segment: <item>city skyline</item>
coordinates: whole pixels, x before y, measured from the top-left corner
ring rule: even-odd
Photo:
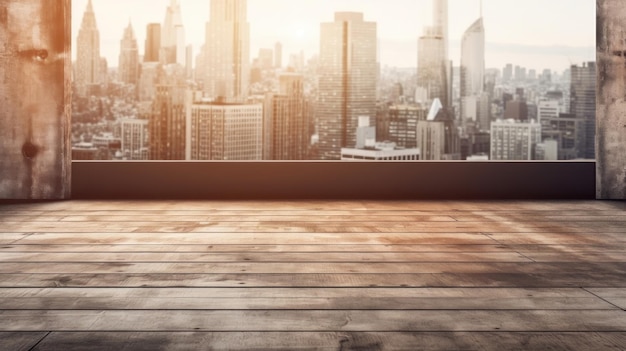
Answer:
[[[331,21],[336,11],[354,11],[363,12],[366,19],[377,23],[379,30],[380,61],[382,65],[409,68],[417,65],[417,39],[422,33],[425,26],[433,25],[431,0],[410,1],[406,0],[390,0],[398,6],[390,6],[388,1],[382,9],[382,2],[373,0],[355,0],[321,1],[251,0],[247,3],[251,30],[251,58],[255,58],[260,48],[273,48],[277,40],[283,44],[283,61],[288,61],[289,55],[303,51],[307,57],[319,53],[319,27],[321,23]],[[501,68],[505,63],[522,64],[529,68],[562,71],[570,65],[593,60],[595,56],[595,29],[594,2],[587,0],[556,0],[545,3],[535,0],[520,2],[509,0],[483,0],[483,12],[486,34],[486,67],[491,68]],[[167,6],[170,0],[134,0],[122,3],[92,0],[101,36],[101,54],[106,57],[110,66],[115,66],[119,55],[119,42],[130,19],[135,31],[142,55],[147,23],[163,23]],[[461,38],[465,29],[480,16],[480,0],[450,0],[449,52],[455,66],[459,66]],[[205,39],[205,26],[210,16],[209,1],[180,0],[183,21],[188,43],[193,45],[196,54]],[[74,0],[72,36],[74,47],[82,16],[88,0]],[[279,25],[275,25],[277,12],[282,19]],[[533,24],[532,28],[527,25],[530,20]]]

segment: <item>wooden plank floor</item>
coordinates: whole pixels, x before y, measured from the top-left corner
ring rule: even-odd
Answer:
[[[494,202],[326,201],[272,202],[186,201],[72,201],[45,203],[0,203],[0,350],[456,350],[626,350],[626,203],[593,201],[506,201]]]

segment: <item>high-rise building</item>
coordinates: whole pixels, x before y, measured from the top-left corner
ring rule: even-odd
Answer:
[[[468,111],[468,104],[463,103],[463,99],[472,97],[477,100],[480,95],[484,92],[485,78],[485,33],[483,23],[483,19],[479,17],[466,31],[463,36],[461,49],[460,88],[460,92],[462,101],[461,108],[461,117],[463,121],[473,116],[475,121],[477,114],[477,103],[474,107],[476,110],[472,111]]]
[[[579,118],[583,118],[586,124],[585,149],[584,158],[589,159],[596,159],[595,150],[596,118],[596,62],[587,62],[581,66],[573,65],[571,69],[570,109],[570,113]]]
[[[161,25],[158,23],[151,23],[147,25],[146,34],[145,47],[144,58],[144,62],[158,62],[161,46]]]
[[[503,72],[503,80],[504,82],[508,82],[512,80],[513,76],[513,66],[512,64],[508,64],[504,67]]]
[[[78,88],[79,94],[84,95],[87,91],[89,85],[97,84],[101,82],[100,60],[100,38],[97,26],[95,14],[91,0],[89,0],[87,7],[84,13],[80,29],[79,29],[77,41],[77,50],[76,73],[75,82]]]
[[[187,154],[187,160],[262,160],[263,152],[263,104],[239,104],[215,102],[207,102],[197,101],[190,106]]]
[[[264,121],[264,159],[271,160],[303,160],[305,156],[309,142],[308,123],[305,107],[303,75],[286,72],[279,77],[279,94],[267,94]]]
[[[418,146],[421,152],[422,160],[461,160],[461,149],[460,138],[453,114],[449,109],[444,108],[440,101],[437,98],[432,105],[425,121],[418,121],[417,128],[417,132]]]
[[[264,48],[259,49],[258,63],[261,69],[267,70],[272,68],[274,64],[274,58],[273,60],[274,53],[272,49]]]
[[[131,23],[129,21],[128,27],[125,29],[123,37],[120,44],[120,51],[118,71],[118,81],[128,84],[137,84],[139,76],[139,52],[137,42]]]
[[[187,98],[185,86],[163,85],[156,86],[156,95],[149,123],[149,132],[150,160],[184,160],[186,147],[186,110],[189,104]]]
[[[376,114],[377,52],[377,23],[364,21],[362,13],[346,12],[337,12],[335,16],[335,21],[321,24],[320,70],[319,81],[319,96],[317,110],[320,158],[326,160],[339,160],[341,148],[354,147],[356,140],[355,132],[358,125],[358,117],[365,116],[374,118]]]
[[[279,41],[275,44],[274,55],[274,67],[279,69],[282,68],[282,62],[283,50],[282,45]]]
[[[418,145],[421,155],[421,160],[443,160],[445,141],[445,126],[443,122],[439,122],[432,120],[428,120],[424,121],[419,121],[417,125]]]
[[[542,130],[542,140],[556,140],[558,144],[558,160],[564,160],[580,159],[585,157],[585,152],[586,122],[584,118],[578,118],[571,114],[560,113],[556,116],[548,115],[542,117],[540,121]]]
[[[166,10],[166,14],[161,33],[161,44],[160,61],[164,64],[173,64],[177,63],[184,66],[186,61],[185,54],[186,47],[185,42],[184,28],[179,0],[170,0],[170,3]]]
[[[491,123],[491,160],[532,160],[535,155],[536,144],[541,143],[541,125],[535,121],[527,122],[523,122],[512,120],[499,120]]]
[[[417,122],[426,120],[428,110],[419,105],[412,106],[406,105],[393,105],[377,116],[377,135],[380,135],[381,140],[394,142],[398,147],[409,148],[417,148]]]
[[[448,0],[433,0],[433,25],[424,29],[423,35],[419,38],[418,45],[418,87],[425,88],[428,92],[429,102],[439,99],[443,106],[447,108],[452,104],[452,66],[450,61],[448,52],[449,48],[448,25]]]
[[[205,73],[204,90],[207,95],[215,99],[221,97],[227,101],[244,102],[248,94],[250,67],[250,26],[247,20],[247,0],[211,0],[210,9],[210,19],[207,24],[205,50]]]
[[[145,62],[140,64],[140,78],[138,84],[138,97],[140,102],[152,102],[156,95],[156,88],[159,83],[159,80],[161,76],[161,67],[159,62]]]
[[[121,127],[121,150],[123,159],[128,160],[148,160],[149,152],[147,145],[148,139],[148,120],[142,119],[125,119],[120,121]]]
[[[538,109],[538,119],[540,122],[545,119],[558,118],[559,114],[561,113],[559,101],[555,100],[543,100],[539,102]]]

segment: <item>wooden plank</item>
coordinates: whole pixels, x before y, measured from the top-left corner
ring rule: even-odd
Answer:
[[[145,332],[53,332],[38,346],[37,351],[59,350],[82,351],[88,344],[91,351],[149,351],[166,349],[171,351],[202,350],[319,350],[479,350],[491,351],[512,350],[601,350],[614,351],[623,350],[624,343],[617,344],[626,338],[624,333],[578,332],[561,333],[547,332],[543,333],[535,332],[483,332],[477,333],[455,332],[286,332]]]
[[[599,273],[600,269],[587,263],[573,262],[528,263],[510,262],[435,262],[413,263],[400,262],[396,263],[346,262],[307,262],[306,264],[277,262],[230,262],[208,263],[186,263],[168,262],[162,263],[116,262],[105,263],[91,262],[46,262],[45,264],[28,262],[0,262],[0,273],[143,273],[147,274],[167,272],[173,274],[203,273],[207,274],[252,273],[260,274],[279,273],[324,274],[350,273],[354,274],[373,273],[381,274],[410,273],[550,273],[558,272],[569,273],[583,273],[593,268]],[[602,270],[615,273],[626,273],[626,262],[603,262]]]
[[[547,262],[543,263],[513,262],[421,262],[417,263],[405,262],[390,263],[386,262],[377,263],[367,262],[312,262],[300,263],[294,262],[289,264],[284,262],[235,262],[199,263],[157,262],[152,263],[132,262],[47,262],[43,263],[23,262],[0,262],[0,273],[141,273],[145,274],[167,272],[172,274],[183,273],[220,273],[224,274],[235,273],[255,273],[259,274],[276,273],[328,274],[347,273],[359,274],[368,273],[385,273],[389,274],[406,273],[505,273],[553,273],[559,271],[565,273],[580,273],[588,271],[590,267],[589,263],[571,262]],[[604,271],[616,273],[626,273],[626,262],[603,262],[601,267]],[[603,271],[596,268],[597,273]]]
[[[544,252],[520,251],[520,253],[536,262],[567,262],[565,261],[574,262],[579,262],[583,261],[588,262],[626,262],[626,251],[587,251],[565,252],[556,252],[548,253]]]
[[[241,311],[232,310],[224,311],[115,311],[109,310],[81,311],[33,310],[22,311],[12,310],[0,311],[0,331],[70,331],[74,330],[107,331],[123,330],[128,331],[343,331],[444,331],[448,330],[463,331],[540,331],[578,332],[585,331],[626,332],[626,319],[622,310],[615,310],[485,311],[466,311],[462,310],[448,311],[292,311],[257,310]]]
[[[64,222],[62,226],[48,222],[4,222],[0,232],[46,232],[51,233],[74,232],[112,232],[124,233],[143,232],[177,232],[222,233],[226,232],[251,233],[357,233],[368,232],[391,233],[482,233],[486,232],[511,233],[529,233],[544,232],[585,234],[590,233],[626,233],[626,226],[621,222],[602,223],[584,222],[572,224],[555,224],[551,223],[537,224],[513,222],[486,223],[474,222],[444,222],[410,223],[367,222],[360,225],[317,222],[244,222],[236,224],[225,222],[173,222],[169,221],[160,223],[144,222],[102,222],[98,223],[80,222]]]
[[[493,273],[438,273],[408,274],[404,273],[386,274],[280,274],[276,273],[262,274],[239,273],[235,274],[203,274],[149,273],[111,273],[107,274],[81,273],[22,274],[18,273],[0,274],[0,287],[11,288],[21,287],[25,288],[48,287],[99,287],[106,288],[129,287],[157,287],[161,288],[182,287],[260,287],[265,288],[288,287],[358,287],[362,288],[373,287],[440,287],[444,288],[455,287],[463,287],[474,288],[478,287],[541,288],[577,288],[581,286],[607,288],[626,288],[626,274],[606,271],[584,271],[564,273],[556,271],[543,273],[517,273],[513,272]]]
[[[606,245],[608,244],[622,246],[626,243],[626,235],[615,233],[590,234],[560,233],[549,233],[541,232],[521,234],[517,233],[501,233],[493,232],[487,234],[497,242],[504,245],[528,245],[547,244],[552,245],[565,243],[569,245]]]
[[[370,233],[243,233],[236,232],[230,233],[160,233],[156,232],[144,233],[133,233],[129,235],[121,233],[63,233],[37,233],[24,238],[19,241],[20,244],[159,244],[163,245],[174,244],[236,245],[244,243],[253,245],[270,244],[316,244],[321,243],[352,244],[389,244],[396,245],[405,244],[412,245],[435,244],[471,244],[475,245],[494,244],[494,240],[485,235],[462,233],[398,233],[394,234]]]
[[[374,252],[358,253],[353,252],[333,253],[322,252],[310,253],[249,253],[245,252],[235,253],[173,253],[169,252],[157,253],[25,253],[0,253],[0,262],[23,262],[27,263],[44,262],[123,262],[146,263],[150,262],[157,263],[174,262],[178,263],[189,262],[205,263],[230,262],[283,262],[287,263],[306,262],[382,262],[386,263],[401,262],[532,262],[526,257],[514,252],[501,252],[493,253],[489,252],[473,253],[460,252],[450,253],[378,253]]]
[[[0,332],[0,346],[3,350],[28,351],[32,350],[33,347],[45,337],[49,334],[45,332]]]
[[[270,289],[248,288],[212,289],[184,288],[160,289],[154,288],[100,289],[90,288],[70,289],[0,289],[0,310],[142,310],[146,309],[157,310],[241,310],[254,309],[277,310],[461,310],[576,310],[583,309],[606,310],[618,308],[581,289],[462,289],[457,288],[435,289],[414,289],[400,288],[396,289],[374,288],[349,289],[307,288],[284,288]]]
[[[245,210],[217,210],[213,209],[201,210],[186,209],[174,210],[165,210],[143,209],[140,204],[131,208],[103,210],[93,210],[87,203],[83,209],[47,210],[21,209],[15,209],[9,205],[0,204],[0,218],[8,218],[15,216],[33,217],[42,216],[56,216],[60,217],[73,216],[94,216],[98,217],[117,216],[127,217],[140,216],[165,216],[173,218],[180,216],[209,216],[213,217],[228,216],[246,217],[251,216],[297,216],[309,215],[314,217],[319,216],[333,217],[338,216],[362,216],[369,215],[377,217],[398,216],[416,217],[427,216],[446,216],[450,217],[459,216],[527,216],[531,217],[552,216],[568,217],[587,216],[605,217],[610,216],[623,216],[623,210],[566,210],[517,211],[499,210],[485,211],[477,210],[463,211],[455,210],[439,211],[417,210],[340,210],[329,207],[324,209],[308,210],[297,209],[287,210],[277,210],[270,207]]]
[[[462,245],[456,245],[428,244],[424,245],[360,244],[318,244],[300,245],[296,244],[290,245],[279,244],[249,245],[244,244],[236,245],[207,245],[203,244],[189,245],[171,244],[91,244],[87,245],[81,244],[56,245],[36,244],[13,244],[0,246],[0,252],[37,252],[41,253],[48,252],[141,252],[152,253],[156,252],[221,253],[253,253],[257,252],[270,253],[297,252],[308,253],[404,253],[408,252],[421,253],[476,253],[507,252],[514,251],[502,245],[492,244],[474,245],[470,244]],[[557,246],[552,250],[545,248],[543,252],[551,252],[561,250],[561,246]],[[576,250],[573,247],[570,251]]]
[[[507,215],[497,214],[481,216],[471,215],[454,215],[450,217],[460,222],[530,222],[536,223],[541,222],[551,222],[555,223],[564,222],[596,222],[603,223],[626,222],[626,215],[622,213],[622,214],[606,216],[586,215],[571,216],[571,215],[534,215]]]
[[[71,176],[70,99],[71,84],[70,21],[70,0],[51,1],[31,0],[6,0],[0,4],[0,41],[3,45],[0,49],[0,158],[0,199],[66,199],[70,197]]]
[[[623,202],[566,200],[560,201],[439,201],[321,201],[314,200],[278,201],[216,201],[208,200],[204,201],[168,200],[74,200],[69,202],[55,203],[15,204],[3,204],[2,206],[12,210],[65,211],[77,211],[84,215],[84,211],[118,211],[127,209],[132,210],[167,211],[283,211],[291,212],[296,211],[424,211],[433,212],[478,211],[482,212],[493,211],[526,212],[525,211],[610,211],[626,210],[626,206]]]

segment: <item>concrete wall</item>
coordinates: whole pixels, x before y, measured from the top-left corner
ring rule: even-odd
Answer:
[[[601,199],[626,199],[626,0],[597,0],[597,51],[598,73],[597,118],[597,197]]]
[[[71,68],[70,49],[70,0],[0,0],[0,199],[61,199],[70,197],[71,148],[70,143],[70,72]]]

